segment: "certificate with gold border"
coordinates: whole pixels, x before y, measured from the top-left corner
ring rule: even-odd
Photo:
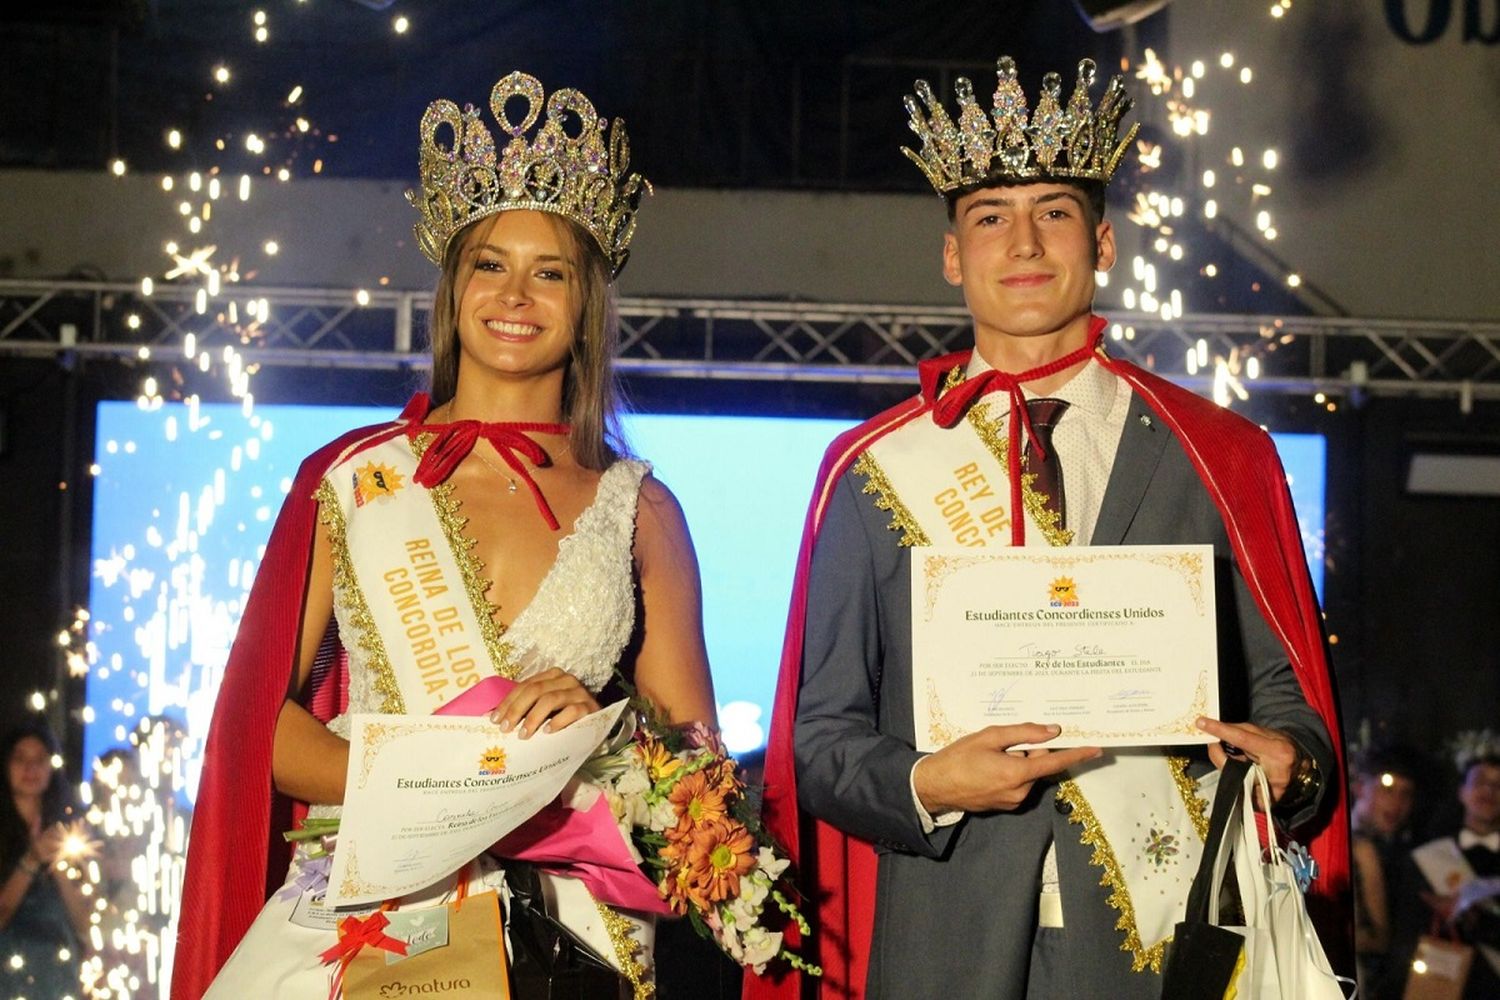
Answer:
[[[539,732],[524,740],[514,730],[504,734],[486,717],[383,715],[353,714],[345,798],[329,884],[327,903],[341,908],[392,899],[425,888],[450,875],[529,819],[560,793],[571,778],[608,735],[626,706],[623,700],[555,732]]]
[[[1091,746],[1115,747],[1205,744],[1214,740],[1194,726],[1198,716],[1217,717],[1219,697],[1212,546],[1205,545],[982,548],[920,547],[911,549],[913,695],[917,749],[934,750],[983,727],[1031,722],[1061,726],[1062,733],[1046,747]]]

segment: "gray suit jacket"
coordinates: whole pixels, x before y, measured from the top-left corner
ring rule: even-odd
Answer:
[[[965,816],[958,824],[924,835],[910,794],[909,776],[915,761],[911,676],[909,553],[851,471],[838,484],[813,551],[801,684],[794,740],[801,808],[874,845],[879,857],[875,925],[870,957],[868,997],[1019,998],[1025,995],[1042,865],[1048,843],[1056,840],[1062,884],[1066,942],[1073,982],[1067,996],[1154,999],[1160,992],[1159,974],[1133,973],[1097,870],[1049,784],[1036,787],[1027,803],[1016,811]],[[1322,774],[1334,773],[1334,759],[1324,725],[1306,702],[1284,651],[1255,606],[1236,567],[1220,516],[1179,442],[1135,397],[1121,438],[1092,542],[1096,544],[1211,543],[1215,553],[1222,717],[1285,730],[1317,759]],[[1196,752],[1192,774],[1210,768],[1205,752]]]

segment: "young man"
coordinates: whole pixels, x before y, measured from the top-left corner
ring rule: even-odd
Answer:
[[[1200,719],[1200,728],[1262,764],[1289,819],[1307,820],[1340,767],[1321,630],[1282,473],[1268,436],[1239,417],[1106,355],[1098,343],[1104,321],[1090,314],[1096,273],[1115,262],[1114,234],[1102,213],[1103,190],[1134,135],[1116,135],[1129,102],[1117,77],[1096,109],[1090,105],[1093,63],[1081,63],[1078,87],[1064,110],[1054,74],[1030,118],[1010,59],[1002,59],[993,117],[976,106],[969,81],[958,80],[960,117],[951,120],[924,82],[906,103],[923,149],[907,152],[948,202],[951,225],[941,253],[944,279],[961,288],[974,321],[976,350],[922,363],[920,395],[844,435],[829,450],[809,514],[768,752],[766,814],[773,831],[795,851],[809,895],[819,904],[813,944],[825,970],[821,995],[885,997],[1156,997],[1165,944],[1181,911],[1202,839],[1203,808],[1191,781],[1224,761],[1224,750],[1100,754],[1094,749],[1012,751],[1017,744],[1045,744],[1058,730],[1041,724],[988,727],[925,756],[914,749],[909,546],[950,543],[981,545],[1208,543],[1214,545],[1222,715],[1241,724]],[[1325,884],[1347,881],[1347,833],[1340,815],[1322,854]],[[793,977],[747,986],[747,996],[795,996],[803,985]],[[1185,846],[1180,858],[1142,850],[1148,829]],[[952,504],[993,488],[967,519]]]
[[[1402,955],[1409,955],[1417,934],[1427,931],[1436,920],[1448,926],[1464,941],[1477,947],[1463,995],[1467,1000],[1500,997],[1500,756],[1484,753],[1466,762],[1457,796],[1463,811],[1462,825],[1455,835],[1435,839],[1413,850],[1411,856],[1422,877],[1411,875],[1408,885],[1427,885],[1427,890],[1406,893],[1407,919],[1403,921]]]

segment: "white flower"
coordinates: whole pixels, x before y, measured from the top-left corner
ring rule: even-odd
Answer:
[[[770,881],[758,871],[749,877],[740,879],[740,895],[723,906],[741,924],[749,926],[757,922],[770,891]]]
[[[602,791],[624,842],[636,864],[641,864],[643,859],[633,841],[632,836],[634,825],[630,818],[631,803],[609,788],[604,788]]]
[[[714,929],[714,936],[725,953],[738,964],[744,965],[744,948],[742,940],[742,928],[750,927],[750,924],[742,924],[731,911],[729,907],[722,904],[716,909],[720,916],[720,927]]]
[[[748,926],[755,924],[761,914],[762,906],[756,901],[752,901],[747,894],[742,894],[739,898],[725,904],[723,908],[734,920],[737,925]],[[764,899],[765,893],[763,889],[760,898]],[[742,879],[741,886],[746,886],[746,882]]]
[[[650,817],[650,807],[644,794],[629,795],[625,800],[626,808],[626,818],[633,827],[643,827],[648,825]]]
[[[635,844],[632,837],[632,830],[628,825],[621,824],[619,827],[621,835],[634,863],[639,865],[644,863],[644,859]]]
[[[576,776],[566,784],[559,796],[560,803],[576,811],[586,811],[593,806],[600,794],[607,792],[607,786],[600,786]]]
[[[655,832],[663,832],[670,828],[675,827],[678,821],[678,817],[675,807],[669,799],[664,798],[650,807],[646,825]]]
[[[766,874],[772,883],[779,879],[790,864],[789,859],[777,859],[774,853],[767,847],[761,847],[758,852],[757,859],[758,868]]]
[[[778,955],[781,949],[783,935],[779,932],[771,933],[757,926],[746,931],[743,936],[743,958],[739,959],[744,965],[751,967],[757,975],[762,974],[767,964]]]
[[[629,797],[643,794],[651,788],[650,779],[645,767],[632,757],[632,761],[614,783],[615,790],[623,796]]]

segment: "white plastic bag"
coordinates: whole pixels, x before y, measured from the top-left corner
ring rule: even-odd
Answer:
[[[1255,790],[1259,788],[1262,803],[1272,801],[1265,775],[1258,765],[1249,766],[1238,816],[1231,818],[1225,834],[1224,847],[1216,858],[1209,913],[1219,913],[1219,892],[1231,859],[1247,925],[1227,928],[1246,936],[1245,960],[1236,980],[1236,996],[1245,1000],[1345,1000],[1341,981],[1332,969],[1306,909],[1304,898],[1284,851],[1274,845],[1267,851],[1261,847],[1254,813]]]

